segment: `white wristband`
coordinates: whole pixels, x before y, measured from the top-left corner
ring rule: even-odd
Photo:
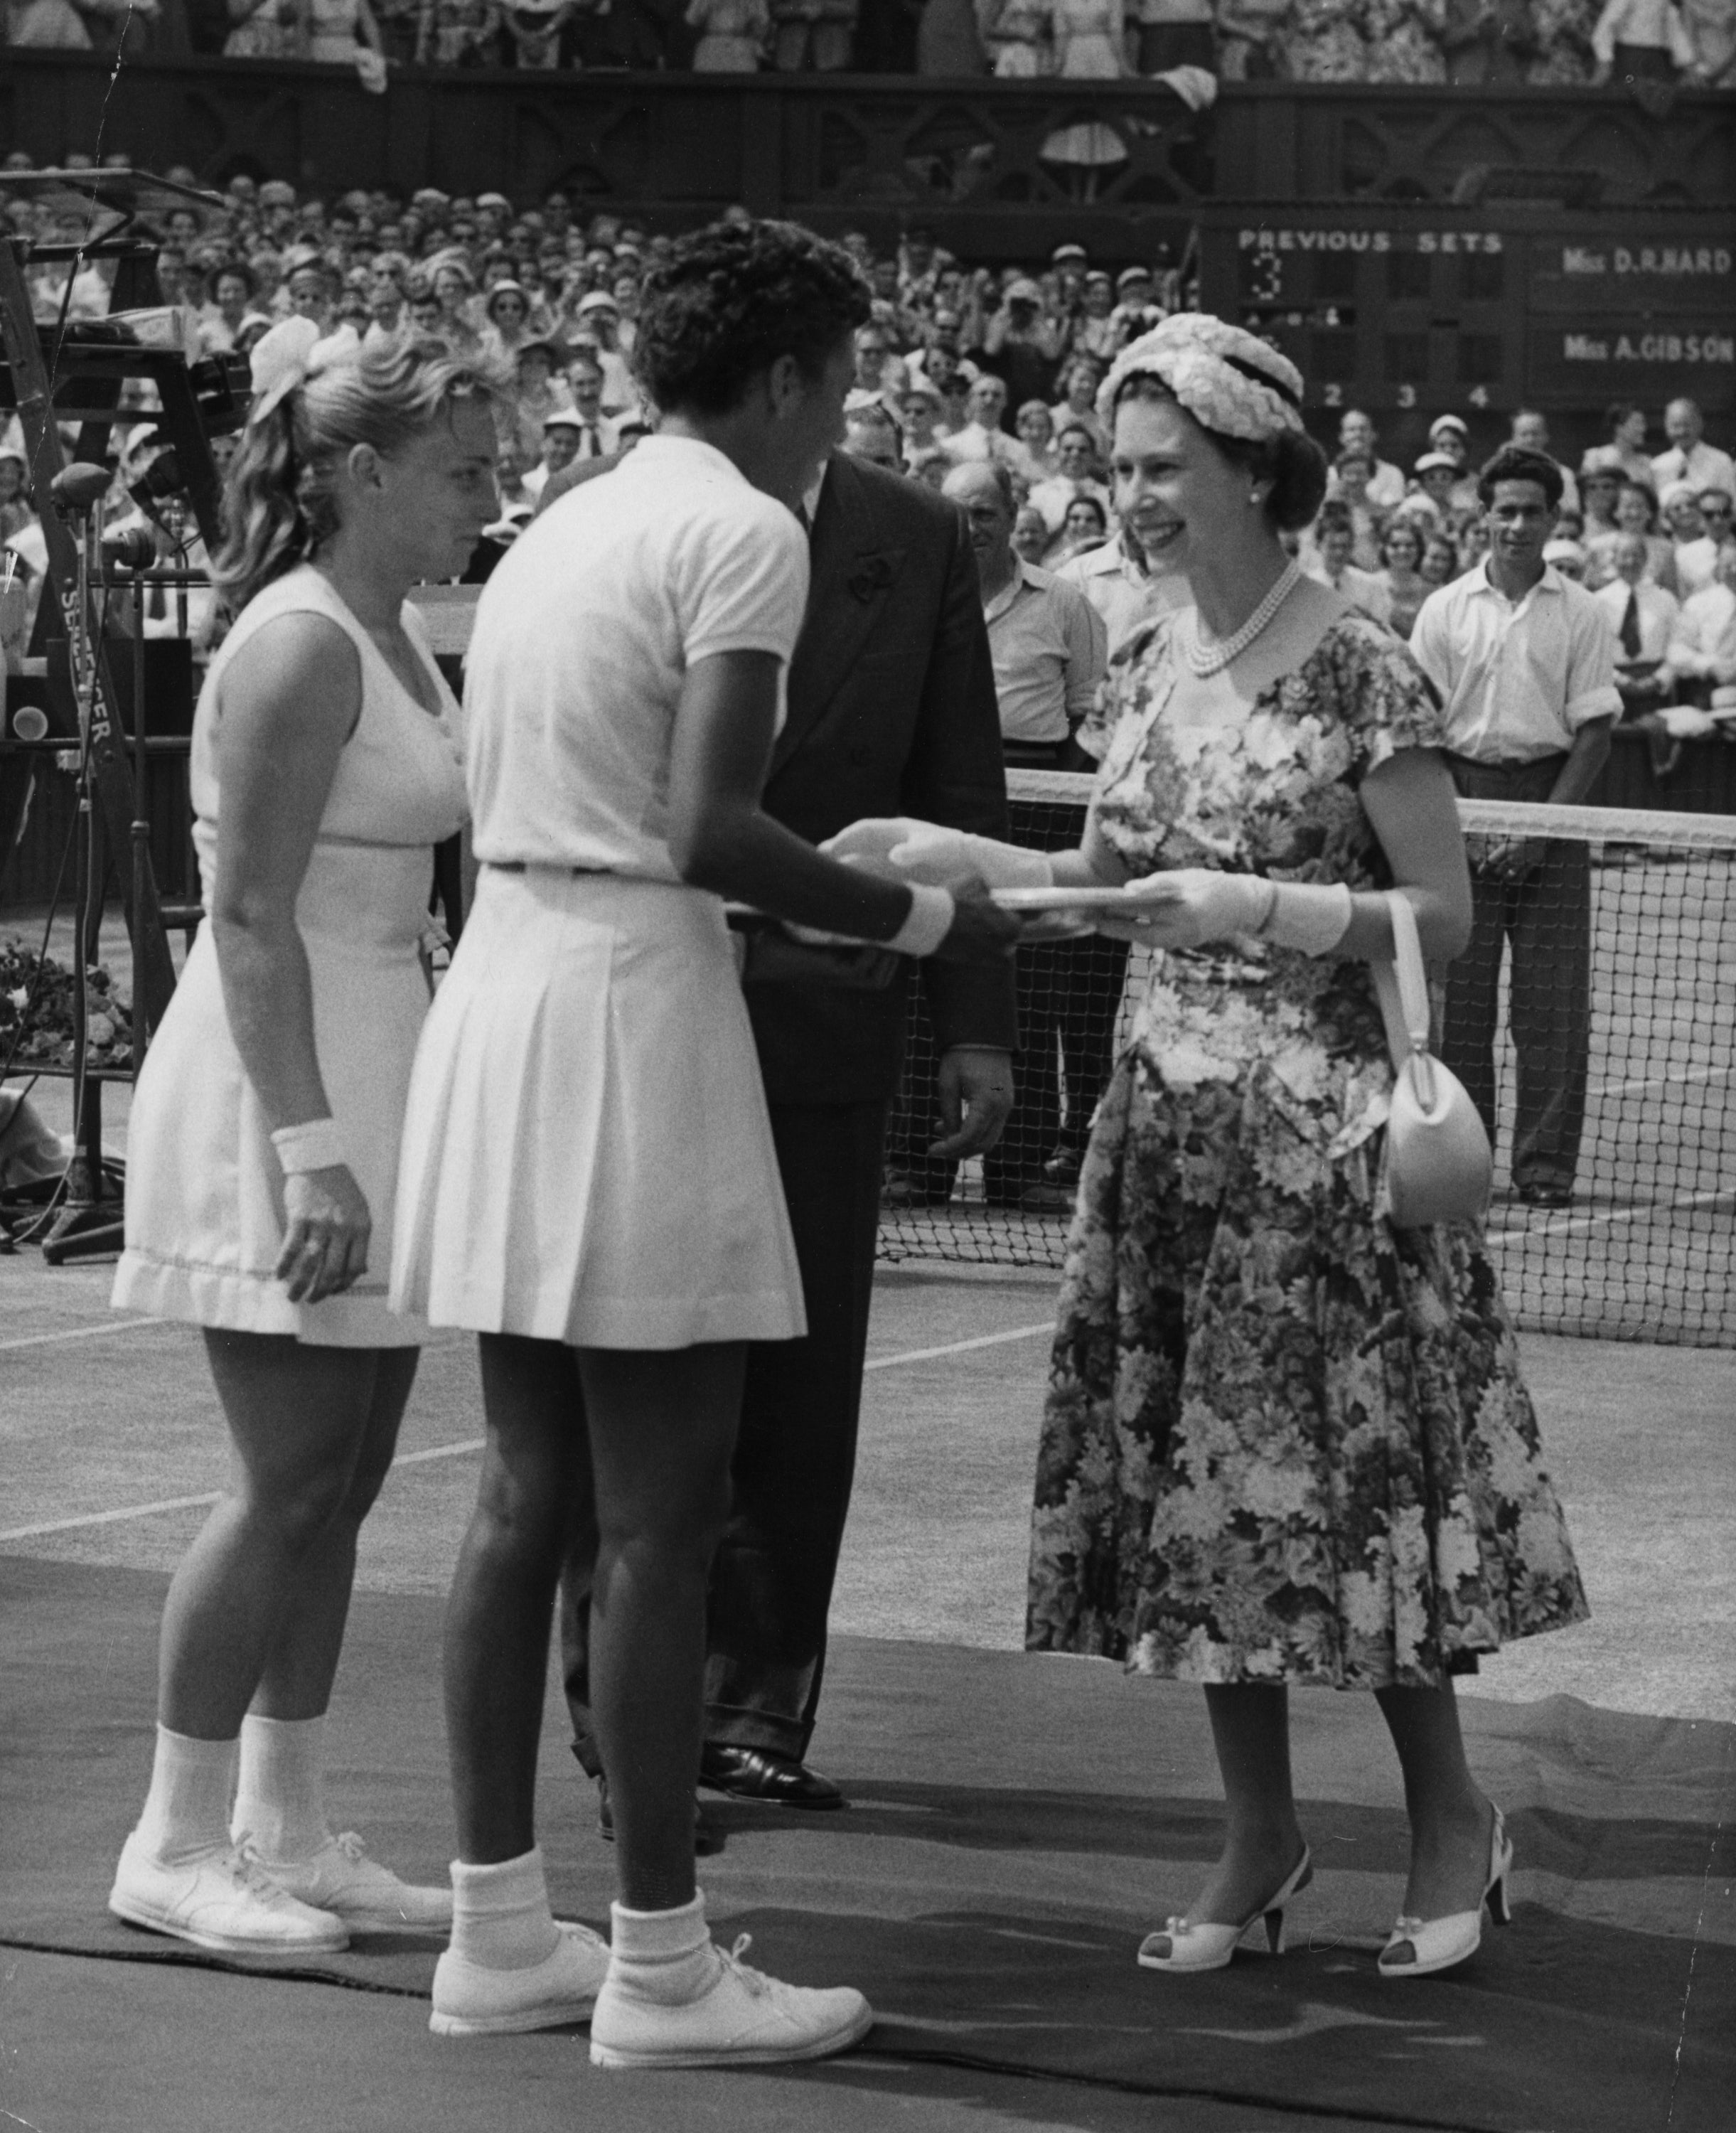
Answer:
[[[1315,956],[1329,953],[1339,943],[1353,917],[1352,893],[1346,884],[1303,884],[1281,883],[1273,884],[1275,891],[1269,910],[1258,929],[1258,937],[1272,944]]]
[[[921,884],[911,884],[911,908],[900,930],[882,945],[900,953],[922,959],[933,954],[943,942],[954,923],[955,907],[953,897],[945,889]]]
[[[335,1120],[328,1116],[302,1122],[275,1130],[270,1136],[285,1177],[344,1165],[346,1158]]]

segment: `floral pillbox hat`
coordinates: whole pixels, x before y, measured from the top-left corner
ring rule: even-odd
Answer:
[[[1106,425],[1112,423],[1117,400],[1131,379],[1155,377],[1201,426],[1219,434],[1251,441],[1266,441],[1286,431],[1301,431],[1302,376],[1296,366],[1270,343],[1238,326],[1206,314],[1177,312],[1132,342],[1116,357],[1100,388],[1097,402],[1098,416]]]

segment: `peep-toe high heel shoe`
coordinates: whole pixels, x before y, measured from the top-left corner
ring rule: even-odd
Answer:
[[[1493,1812],[1488,1875],[1484,1892],[1475,1909],[1426,1921],[1401,1914],[1378,1961],[1381,1976],[1399,1980],[1438,1973],[1467,1960],[1481,1946],[1483,1905],[1487,1903],[1494,1922],[1503,1926],[1511,1921],[1506,1884],[1513,1863],[1513,1848],[1505,1832],[1503,1817],[1498,1807]],[[1411,1960],[1393,1960],[1397,1950],[1408,1948]]]
[[[1228,1967],[1238,1943],[1256,1923],[1263,1921],[1267,1952],[1281,1955],[1284,1948],[1284,1908],[1291,1898],[1310,1883],[1312,1878],[1311,1856],[1306,1844],[1299,1861],[1275,1892],[1255,1907],[1240,1924],[1190,1923],[1171,1915],[1163,1930],[1149,1934],[1140,1946],[1137,1959],[1141,1967],[1168,1972],[1204,1972]]]

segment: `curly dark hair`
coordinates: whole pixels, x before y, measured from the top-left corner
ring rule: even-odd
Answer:
[[[1503,481],[1530,481],[1541,488],[1548,509],[1558,508],[1565,489],[1560,469],[1553,460],[1542,453],[1524,447],[1508,444],[1497,451],[1481,468],[1478,479],[1478,494],[1485,509],[1493,505],[1495,486]]]
[[[870,316],[870,290],[854,258],[842,248],[787,221],[757,220],[743,224],[718,222],[677,241],[668,258],[651,269],[644,282],[632,363],[639,381],[656,407],[718,416],[737,405],[753,378],[781,356],[791,356],[807,376],[818,377],[834,349]]]

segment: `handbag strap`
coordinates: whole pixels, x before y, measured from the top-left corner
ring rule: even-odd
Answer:
[[[1401,890],[1386,892],[1393,939],[1392,956],[1375,959],[1371,965],[1386,1027],[1389,1049],[1396,1070],[1417,1052],[1428,1052],[1431,1033],[1431,1013],[1427,981],[1413,907]]]

